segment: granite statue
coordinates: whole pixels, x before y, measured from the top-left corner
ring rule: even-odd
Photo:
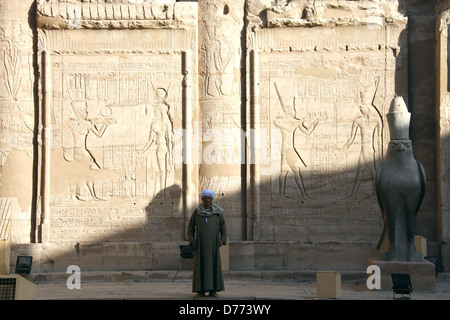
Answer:
[[[377,170],[375,183],[377,199],[382,212],[384,223],[384,229],[378,246],[378,250],[386,236],[388,240],[388,251],[386,259],[390,261],[416,261],[416,256],[414,239],[415,233],[415,218],[424,197],[426,182],[425,172],[421,163],[415,159],[413,153],[412,142],[409,138],[409,124],[411,116],[402,97],[395,97],[391,105],[387,118],[390,134],[390,140],[385,158]]]

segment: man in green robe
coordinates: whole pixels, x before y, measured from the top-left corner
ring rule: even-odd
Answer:
[[[223,215],[224,210],[212,203],[214,196],[214,192],[210,190],[202,190],[201,195],[202,202],[193,213],[190,219],[187,232],[190,244],[194,247],[194,260],[193,271],[192,292],[197,292],[199,296],[204,296],[205,292],[209,292],[209,296],[216,296],[216,292],[224,290],[224,285],[220,254],[219,247],[226,244],[227,234],[226,226]]]

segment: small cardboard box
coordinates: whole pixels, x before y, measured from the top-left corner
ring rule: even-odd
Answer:
[[[425,237],[416,235],[414,238],[416,252],[421,253],[424,258],[427,257],[427,240]]]
[[[329,271],[320,271],[316,273],[316,283],[317,297],[322,298],[332,298],[336,299],[341,297],[341,275],[339,272]]]
[[[5,239],[0,239],[0,275],[9,275],[10,273],[10,241]]]

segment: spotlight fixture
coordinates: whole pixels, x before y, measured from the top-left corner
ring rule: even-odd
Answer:
[[[32,256],[18,256],[16,266],[15,273],[21,275],[26,275],[30,274],[31,270],[32,262]]]
[[[393,290],[393,297],[395,300],[395,294],[401,294],[403,299],[410,299],[412,290],[412,286],[410,278],[410,275],[405,273],[395,273],[391,274],[393,286],[392,288]],[[410,295],[408,296],[410,297],[405,297],[406,294]]]

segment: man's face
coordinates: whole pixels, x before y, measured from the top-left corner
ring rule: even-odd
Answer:
[[[207,195],[205,195],[202,199],[203,206],[206,207],[210,207],[212,203],[212,199],[211,196]]]

